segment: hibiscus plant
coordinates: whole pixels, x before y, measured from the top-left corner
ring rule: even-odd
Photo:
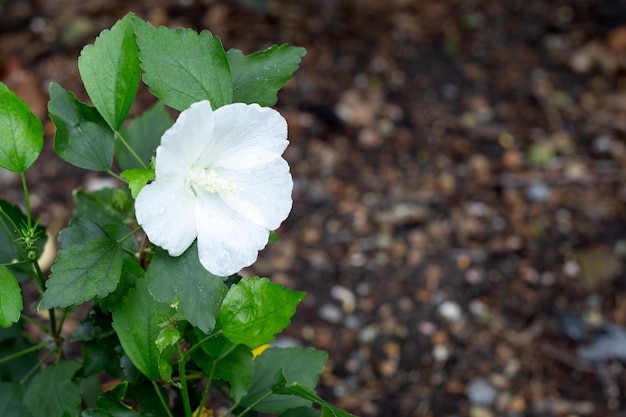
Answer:
[[[55,83],[50,83],[48,111],[55,128],[54,149],[59,157],[78,168],[110,174],[121,185],[90,192],[74,190],[74,215],[58,236],[49,237],[45,227],[32,217],[26,174],[43,149],[44,131],[41,122],[17,95],[0,82],[0,167],[20,175],[26,202],[20,206],[0,199],[0,416],[7,417],[253,416],[261,413],[285,416],[349,416],[320,398],[314,390],[328,355],[309,347],[273,345],[276,335],[286,328],[304,295],[260,277],[242,278],[239,271],[252,264],[291,209],[293,183],[287,162],[281,156],[288,144],[286,120],[270,107],[276,103],[278,90],[292,77],[306,51],[286,44],[247,55],[236,49],[225,51],[219,38],[203,30],[157,28],[129,13],[82,50],[77,67],[92,105],[79,101],[74,94]],[[134,118],[128,116],[142,80],[156,98],[154,106]],[[49,272],[39,264],[47,239],[57,239],[59,251]],[[21,290],[33,282],[40,292],[30,291],[25,305]],[[80,318],[78,327],[67,325]]]

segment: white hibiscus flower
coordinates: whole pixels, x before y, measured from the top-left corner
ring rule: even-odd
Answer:
[[[152,243],[168,251],[171,256],[180,256],[197,238],[200,263],[210,272],[219,276],[228,276],[255,262],[259,251],[267,245],[270,231],[276,229],[290,212],[292,205],[291,195],[293,184],[288,165],[281,155],[288,144],[286,121],[277,111],[254,104],[250,105],[239,103],[226,105],[214,111],[207,100],[193,104],[181,113],[175,124],[165,132],[156,153],[155,180],[143,188],[137,197],[135,206],[137,219]]]

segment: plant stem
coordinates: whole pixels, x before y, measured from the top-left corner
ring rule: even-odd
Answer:
[[[28,373],[18,382],[22,384],[26,382],[48,359],[51,356],[56,352],[54,351],[49,351],[34,367],[30,369]]]
[[[26,322],[28,322],[36,326],[43,331],[43,332],[48,333],[48,328],[47,328],[43,325],[42,324],[26,315],[27,314],[22,313],[21,316],[22,319]]]
[[[30,230],[32,226],[31,213],[30,200],[29,195],[25,174],[21,171],[20,176],[22,183],[25,199],[26,213],[28,229]]]
[[[195,417],[201,417],[202,411],[204,407],[212,381],[215,369],[217,362],[215,361],[214,360],[211,370],[210,374],[208,376],[205,388],[204,388],[198,408],[198,410]]]
[[[35,345],[31,346],[25,349],[10,355],[4,357],[0,359],[0,364],[11,360],[27,354],[31,352],[36,351],[48,345],[54,341],[51,340],[47,340]]]
[[[33,267],[34,271],[33,277],[38,285],[39,289],[42,293],[46,290],[45,286],[43,274],[41,270],[37,261],[38,260],[32,260],[31,263]]]
[[[112,169],[107,169],[107,173],[120,181],[126,184],[129,182],[123,178],[111,170]]]
[[[161,403],[166,412],[169,417],[174,417],[170,410],[168,405],[163,397],[161,392],[160,391],[158,386],[155,381],[152,381],[152,384]]]
[[[187,352],[186,352],[184,356],[185,356],[184,360],[186,361],[189,357],[193,351],[194,351],[198,348],[205,342],[219,335],[223,332],[220,330],[216,332],[209,335],[202,339],[197,343],[189,348]]]
[[[127,142],[124,138],[119,131],[115,132],[118,138],[131,154],[139,163],[144,169],[148,169],[148,167],[141,159],[138,155]]]
[[[180,345],[177,345],[178,351],[178,362],[180,383],[180,387],[183,403],[185,414],[186,417],[192,417],[192,413],[189,395],[186,376],[186,368],[185,370],[187,356],[182,353]]]
[[[60,345],[57,332],[56,318],[54,309],[48,309],[50,324],[50,333],[58,348]],[[32,263],[35,270],[34,278],[38,285],[42,293],[45,291],[44,276],[38,263],[35,259]]]
[[[257,405],[273,394],[271,390],[265,394],[257,400],[251,404],[239,414],[238,413],[237,417],[242,417],[250,411]],[[238,405],[239,404],[234,404],[227,412],[225,415],[232,413],[232,412]]]
[[[139,227],[138,227],[126,235],[116,241],[118,242],[116,243],[120,244],[127,239],[131,237],[143,228]]]
[[[33,261],[30,260],[24,260],[16,262],[0,263],[0,266],[5,266],[5,267],[9,266],[13,266],[29,264]]]
[[[7,235],[8,236],[12,236],[13,232],[17,233],[18,232],[18,228],[17,226],[8,214],[0,207],[0,212],[3,216],[0,217],[0,224],[4,229]],[[18,253],[21,249],[20,244],[19,246],[16,240],[12,240],[12,242],[18,251]],[[9,222],[13,228],[13,230],[9,229],[9,228],[2,217],[9,221]]]

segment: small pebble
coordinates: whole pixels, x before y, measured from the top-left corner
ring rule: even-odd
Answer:
[[[439,305],[438,312],[443,318],[449,321],[454,322],[459,321],[463,316],[462,311],[460,307],[457,303],[450,301],[445,301]]]
[[[483,275],[479,270],[474,268],[471,268],[466,271],[464,275],[466,281],[467,283],[475,285],[481,283],[483,280]]]
[[[443,345],[437,345],[432,348],[432,353],[433,357],[436,362],[444,362],[449,358],[450,354],[449,348]]]
[[[431,336],[436,330],[436,326],[431,322],[427,321],[421,321],[418,325],[418,330],[423,334],[427,336]]]
[[[341,309],[334,305],[330,304],[324,304],[320,309],[318,314],[321,319],[333,324],[339,323],[343,315]]]
[[[349,314],[354,312],[356,304],[356,297],[352,291],[344,287],[336,285],[332,287],[330,293],[332,297],[342,302],[342,307],[344,312]]]
[[[358,335],[358,339],[363,343],[368,344],[366,343],[370,343],[374,340],[375,340],[379,333],[377,326],[373,325],[371,325],[364,328],[362,328]]]
[[[484,378],[474,378],[466,385],[466,394],[471,404],[489,406],[493,404],[499,392]]]
[[[543,182],[538,181],[530,183],[526,188],[525,193],[526,198],[530,201],[535,202],[542,203],[547,201],[550,195],[550,191],[547,185]]]
[[[360,319],[357,316],[353,315],[347,315],[344,319],[343,323],[346,328],[350,329],[355,330],[359,328],[361,323]]]
[[[487,305],[479,299],[475,299],[470,302],[469,307],[469,311],[475,316],[480,319],[484,319],[488,318],[490,314]]]

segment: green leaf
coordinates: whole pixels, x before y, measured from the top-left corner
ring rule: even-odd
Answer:
[[[209,100],[214,109],[232,102],[232,85],[228,61],[220,39],[207,31],[198,33],[190,29],[181,28],[174,30],[163,27],[157,28],[138,18],[134,18],[141,67],[144,71],[143,80],[150,88],[151,92],[168,106],[181,111],[186,109],[193,103],[203,100]]]
[[[68,360],[50,365],[34,376],[25,393],[25,402],[28,409],[36,416],[77,416],[80,412],[81,395],[79,385],[72,378],[81,365],[78,361]]]
[[[181,335],[179,331],[175,328],[169,327],[161,329],[155,341],[159,352],[163,352],[166,347],[174,345],[181,339]]]
[[[101,375],[97,374],[89,377],[84,378],[80,375],[76,375],[80,377],[79,382],[81,393],[82,401],[85,407],[89,407],[91,408],[96,407],[96,403],[97,397],[102,393],[102,388]]]
[[[216,320],[222,301],[227,290],[223,277],[216,276],[207,271],[199,262],[196,242],[180,256],[172,257],[159,248],[153,247],[154,255],[146,274],[148,279],[150,292],[157,301],[176,305],[177,310],[192,324],[206,333],[210,332],[215,326]]]
[[[233,401],[238,402],[245,394],[249,386],[254,367],[253,356],[249,348],[242,345],[235,345],[227,339],[221,335],[211,338],[202,344],[202,351],[207,354],[197,354],[194,358],[198,364],[209,375],[213,369],[213,377],[229,383]]]
[[[132,119],[130,123],[121,128],[121,133],[127,143],[136,153],[146,166],[150,166],[150,161],[155,154],[156,148],[159,146],[163,133],[172,126],[173,122],[163,104],[159,100],[152,108],[141,115]],[[115,153],[119,166],[124,170],[135,168],[142,168],[142,166],[121,142],[119,139],[115,144]]]
[[[48,109],[50,117],[57,129],[54,138],[54,145],[56,153],[67,162],[81,168],[96,171],[106,171],[112,166],[114,143],[114,133],[97,110],[81,102],[70,92],[55,83],[51,83],[49,88],[50,98]]]
[[[117,417],[112,414],[106,410],[98,408],[94,409],[88,409],[83,411],[80,416],[83,417]]]
[[[103,30],[93,44],[84,47],[78,60],[78,68],[86,90],[95,107],[113,130],[117,131],[123,123],[134,100],[138,88],[141,72],[138,55],[138,48],[136,43],[132,21],[132,15],[128,14],[120,20],[109,30]]]
[[[320,417],[322,413],[318,410],[310,407],[300,407],[296,408],[290,409],[280,415],[279,417]]]
[[[122,267],[123,254],[122,247],[114,240],[109,238],[93,239],[83,244],[71,245],[61,250],[52,268],[52,272],[46,284],[46,289],[40,302],[39,309],[61,308],[80,303],[98,297],[103,297],[115,290],[120,279]]]
[[[167,411],[165,411],[157,394],[155,388],[159,390],[162,398],[168,398],[168,393],[167,388],[160,384],[156,387],[152,385],[149,381],[144,380],[142,383],[136,384],[129,387],[128,398],[132,398],[137,402],[139,411],[141,416],[152,417],[168,417]]]
[[[90,310],[87,316],[78,326],[71,337],[71,342],[77,342],[96,341],[115,334],[111,326],[111,320],[110,316],[106,314],[96,307]]]
[[[19,321],[10,328],[0,328],[0,359],[20,352],[19,360],[11,360],[0,364],[0,381],[19,381],[30,372],[32,368],[36,366],[39,360],[37,350],[24,355],[24,351],[33,346],[33,343],[26,337],[23,328],[23,321]]]
[[[322,407],[322,417],[355,417],[354,415],[335,407],[322,399],[310,388],[300,383],[294,382],[294,383],[281,387],[276,390],[277,393],[295,396],[314,402]]]
[[[216,378],[229,382],[231,389],[231,394],[235,401],[242,399],[250,385],[253,369],[253,361],[252,354],[248,348],[242,345],[238,345],[235,349],[226,356],[222,358],[217,362],[214,374]]]
[[[224,335],[234,343],[241,344],[254,348],[274,340],[274,335],[288,326],[298,304],[304,298],[305,292],[291,291],[277,284],[273,284],[266,278],[254,277],[246,280],[242,280],[237,284],[232,286],[224,299],[218,318],[218,328],[222,330]]]
[[[74,198],[76,207],[75,217],[86,216],[98,225],[103,228],[109,225],[125,225],[132,221],[133,200],[126,190],[107,188],[89,193],[82,191],[77,191]],[[127,234],[124,231],[123,235]]]
[[[254,371],[248,392],[241,402],[244,405],[251,405],[270,391],[277,392],[277,386],[283,386],[284,384],[297,382],[306,387],[314,388],[328,356],[326,352],[318,351],[312,348],[302,348],[298,347],[286,348],[272,348],[266,350],[254,360]],[[270,396],[253,408],[258,411],[279,414],[289,409],[304,406],[310,406],[310,400],[303,399],[287,395],[277,393]],[[285,377],[281,384],[277,384],[276,375],[281,368]]]
[[[95,301],[102,310],[106,312],[110,312],[117,305],[121,303],[122,299],[130,289],[135,287],[137,280],[144,277],[145,272],[135,258],[124,257],[122,267],[122,271],[119,283],[114,291],[103,298],[97,298]]]
[[[8,327],[19,320],[21,312],[23,308],[23,301],[21,291],[16,279],[10,271],[4,266],[0,265],[0,326],[4,327]]]
[[[173,385],[172,376],[172,367],[171,360],[173,353],[173,347],[166,347],[165,352],[162,352],[158,359],[158,364],[159,374],[162,379]]]
[[[19,240],[19,236],[15,228],[24,227],[27,223],[27,218],[20,208],[4,200],[0,200],[0,263],[6,264],[23,259],[21,252],[22,250]],[[32,276],[32,265],[28,264],[21,264],[17,265],[6,265],[10,272],[13,273],[20,282]],[[47,239],[46,230],[43,226],[38,225],[35,230],[35,236],[36,240],[35,245],[39,254],[41,254]]]
[[[30,417],[32,416],[23,404],[24,390],[23,384],[5,382],[7,383],[0,383],[0,415],[3,417]]]
[[[0,166],[14,172],[23,173],[35,162],[43,148],[43,126],[41,122],[31,111],[28,105],[7,87],[4,83],[0,82]]]
[[[273,106],[277,101],[277,93],[292,76],[299,66],[301,59],[307,52],[304,48],[284,44],[279,46],[275,45],[263,51],[259,51],[246,56],[240,51],[234,48],[228,51],[227,56],[232,76],[233,88],[233,102],[256,103],[262,106]]]
[[[100,374],[105,372],[109,375],[117,377],[121,374],[120,361],[120,356],[117,350],[119,346],[119,341],[114,334],[94,340],[87,341],[81,344],[81,348],[83,360],[82,376],[88,376]]]
[[[151,380],[155,380],[159,375],[158,363],[159,351],[155,342],[160,331],[157,321],[157,314],[173,314],[173,310],[168,305],[155,301],[148,292],[146,279],[142,279],[137,282],[136,288],[130,290],[117,308],[113,309],[113,327],[117,333],[122,346],[134,365]]]
[[[139,415],[129,407],[121,403],[126,394],[126,382],[117,385],[113,390],[102,393],[99,397],[97,401],[98,410],[105,410],[110,413],[114,417],[137,417]]]
[[[128,181],[129,189],[130,187],[132,197],[136,198],[139,193],[144,186],[150,181],[154,180],[155,176],[155,171],[152,169],[129,169],[120,173],[120,176],[124,179]]]
[[[82,378],[105,373],[113,377],[119,377],[122,373],[122,369],[121,362],[123,353],[117,336],[112,326],[112,319],[110,315],[103,312],[96,306],[90,311],[88,316],[81,322],[72,336],[71,341],[80,341],[83,361],[80,375]],[[95,402],[89,406],[95,407]]]
[[[83,216],[76,216],[72,218],[68,226],[59,232],[58,239],[59,245],[62,249],[72,245],[81,244],[90,240],[102,238],[106,238],[107,236],[106,232],[96,223],[87,216],[81,215]]]
[[[115,189],[108,188],[88,193],[79,190],[73,195],[76,207],[75,218],[81,218],[81,221],[78,226],[85,227],[83,231],[77,229],[75,239],[80,239],[80,234],[84,234],[86,240],[74,242],[83,243],[87,240],[107,236],[113,239],[118,240],[126,237],[130,231],[127,227],[134,224],[133,205],[133,199],[127,189]],[[124,249],[132,252],[136,250],[137,242],[133,239],[126,239],[121,243]],[[83,222],[82,218],[88,218],[89,221]],[[101,231],[98,231],[96,226],[100,227]]]

